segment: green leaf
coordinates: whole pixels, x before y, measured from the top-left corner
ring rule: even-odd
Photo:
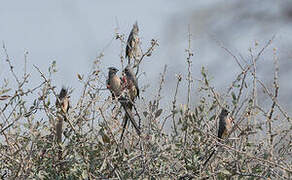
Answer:
[[[10,87],[9,89],[5,89],[0,91],[0,95],[1,95],[10,91],[11,89]]]
[[[231,92],[231,93],[233,100],[236,100],[236,96],[234,92]]]
[[[210,117],[209,121],[213,121],[211,120],[215,119],[216,115],[214,115]]]
[[[144,111],[143,114],[145,118],[147,117],[148,113],[149,112]]]

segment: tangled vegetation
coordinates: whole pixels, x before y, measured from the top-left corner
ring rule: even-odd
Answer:
[[[141,136],[129,125],[122,141],[120,141],[121,125],[124,113],[117,101],[104,96],[105,87],[104,78],[100,72],[105,72],[106,67],[99,66],[104,56],[98,57],[87,76],[77,75],[83,90],[76,103],[72,103],[63,126],[63,138],[61,142],[56,141],[56,124],[58,120],[58,109],[54,102],[58,96],[58,87],[53,83],[52,74],[57,73],[56,62],[53,62],[47,71],[42,71],[39,67],[26,65],[30,68],[38,71],[41,83],[33,87],[30,83],[31,74],[25,71],[20,78],[14,71],[13,64],[4,45],[3,49],[6,57],[7,66],[10,70],[14,83],[10,83],[4,79],[0,92],[0,178],[5,179],[227,179],[231,178],[240,179],[291,179],[292,175],[292,123],[291,118],[278,100],[279,92],[277,51],[274,49],[274,60],[275,64],[273,86],[266,86],[257,75],[257,63],[272,41],[271,39],[259,52],[251,54],[244,64],[227,49],[225,49],[237,63],[241,70],[230,85],[226,92],[217,92],[206,68],[201,67],[201,77],[193,78],[191,70],[192,62],[195,57],[189,45],[186,51],[186,65],[187,77],[176,74],[177,80],[170,92],[171,97],[161,99],[161,91],[164,87],[167,66],[161,71],[160,82],[156,95],[152,97],[142,97],[136,105],[136,108],[142,123]],[[227,140],[221,141],[216,137],[218,125],[218,115],[223,107],[228,107],[235,122],[232,132]],[[150,58],[158,44],[157,40],[152,40],[149,47],[138,62],[137,71],[143,71],[143,59]],[[177,104],[177,95],[179,91],[184,91],[188,101],[182,104]],[[257,100],[259,93],[270,100],[270,104],[259,104]],[[120,41],[123,50],[125,46],[124,35],[116,33],[116,39]],[[194,93],[198,95],[199,100],[193,107],[190,102]],[[170,111],[160,105],[163,100],[169,101]],[[217,149],[209,162],[204,165],[205,161],[214,149]],[[183,89],[180,84],[186,80],[187,88]],[[165,130],[165,124],[171,124],[171,130]],[[121,65],[124,66],[124,56],[121,52]],[[135,117],[138,120],[137,113]]]

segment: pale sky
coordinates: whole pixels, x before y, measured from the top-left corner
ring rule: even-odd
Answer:
[[[133,23],[137,20],[139,25],[143,49],[146,50],[152,38],[158,39],[160,45],[150,58],[146,59],[141,67],[147,73],[139,79],[140,87],[151,83],[153,89],[157,89],[159,76],[163,69],[164,63],[168,65],[166,88],[163,92],[164,98],[174,93],[167,91],[167,88],[174,88],[175,73],[186,74],[186,54],[188,25],[191,25],[192,41],[192,48],[195,54],[193,58],[193,76],[196,78],[200,77],[200,70],[202,65],[207,67],[219,92],[226,90],[226,86],[230,84],[234,77],[240,70],[231,56],[226,53],[216,42],[216,39],[237,55],[241,54],[247,58],[249,48],[254,46],[256,40],[261,48],[273,35],[276,35],[275,42],[267,52],[267,57],[264,62],[259,68],[259,75],[265,79],[265,73],[271,72],[273,63],[271,56],[273,47],[278,47],[284,71],[281,75],[282,89],[282,94],[290,94],[291,87],[287,82],[291,74],[288,67],[292,67],[291,56],[291,21],[282,14],[283,7],[282,3],[253,1],[254,5],[249,2],[243,3],[237,3],[224,0],[174,1],[165,0],[159,1],[155,0],[139,1],[133,0],[129,1],[65,0],[28,0],[24,1],[8,0],[0,0],[0,41],[4,42],[16,71],[19,75],[23,72],[24,52],[28,51],[28,71],[33,74],[31,81],[35,85],[42,81],[32,65],[38,65],[45,72],[53,60],[57,61],[58,72],[54,82],[57,87],[64,85],[74,87],[73,97],[80,92],[81,85],[77,78],[77,73],[86,75],[91,68],[92,63],[101,52],[105,54],[101,65],[106,75],[108,66],[120,67],[119,59],[120,47],[120,41],[113,40],[116,28],[127,36],[131,29]],[[0,54],[0,84],[3,84],[3,79],[8,72],[2,48]],[[185,91],[178,92],[182,98],[180,102],[185,102]],[[156,94],[152,90],[148,94]]]

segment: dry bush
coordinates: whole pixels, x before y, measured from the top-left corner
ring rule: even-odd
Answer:
[[[124,113],[117,101],[103,95],[105,90],[104,79],[101,73],[105,67],[100,67],[103,56],[98,57],[87,77],[77,75],[83,87],[81,94],[76,104],[72,104],[63,127],[63,138],[61,143],[56,142],[55,127],[58,120],[58,110],[54,102],[58,93],[56,86],[52,82],[52,74],[56,73],[56,62],[52,63],[47,72],[43,71],[36,66],[32,67],[39,72],[41,83],[33,87],[30,83],[30,74],[25,71],[22,77],[17,76],[4,45],[3,49],[6,54],[7,65],[16,85],[7,82],[1,87],[0,94],[1,101],[0,142],[0,178],[5,179],[175,179],[227,179],[231,178],[240,179],[266,179],[290,179],[292,174],[291,155],[291,132],[292,128],[291,118],[278,101],[279,91],[277,57],[275,49],[274,56],[275,66],[273,88],[268,88],[257,76],[257,63],[266,49],[272,43],[272,39],[257,53],[250,52],[250,57],[243,62],[227,49],[223,47],[238,64],[241,70],[230,84],[230,88],[226,92],[219,94],[212,85],[212,81],[205,67],[201,68],[201,77],[193,78],[191,70],[192,61],[195,57],[191,49],[190,36],[187,51],[186,65],[187,77],[178,74],[176,82],[170,92],[174,95],[165,99],[172,108],[170,112],[161,106],[161,91],[164,86],[165,76],[167,72],[167,66],[162,70],[159,87],[155,97],[143,97],[137,107],[138,113],[142,123],[142,136],[138,136],[133,128],[129,125],[123,142],[120,141],[121,123]],[[235,125],[229,139],[219,142],[216,136],[218,116],[222,108],[227,106],[235,120]],[[151,59],[151,54],[157,45],[157,40],[152,40],[150,47],[143,55],[139,63],[141,66],[143,58]],[[117,33],[116,37],[121,43],[121,62],[124,66],[123,48],[125,47],[124,35]],[[188,101],[181,105],[177,104],[177,95],[179,91],[184,91]],[[194,107],[191,106],[191,96],[196,93],[200,96]],[[258,100],[259,96],[270,100],[270,104],[259,105]],[[216,153],[207,164],[203,164],[216,146]],[[185,91],[181,86],[182,80],[188,83]],[[171,124],[171,131],[165,131],[165,124]],[[138,122],[138,116],[134,116]]]

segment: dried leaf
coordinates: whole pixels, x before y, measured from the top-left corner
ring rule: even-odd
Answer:
[[[5,100],[11,97],[12,96],[6,95],[2,95],[4,96],[0,96],[0,100]]]
[[[25,112],[24,117],[29,117],[32,113],[32,111],[30,111],[26,113]]]
[[[109,144],[110,143],[110,139],[106,134],[102,134],[102,139],[104,143],[108,143]]]
[[[77,76],[80,81],[82,81],[83,78],[78,72]]]
[[[163,110],[162,109],[158,109],[160,110],[157,110],[155,114],[155,118],[159,117],[161,114]]]
[[[93,71],[92,75],[96,75],[97,76],[99,74],[100,70],[96,70],[94,71]]]

